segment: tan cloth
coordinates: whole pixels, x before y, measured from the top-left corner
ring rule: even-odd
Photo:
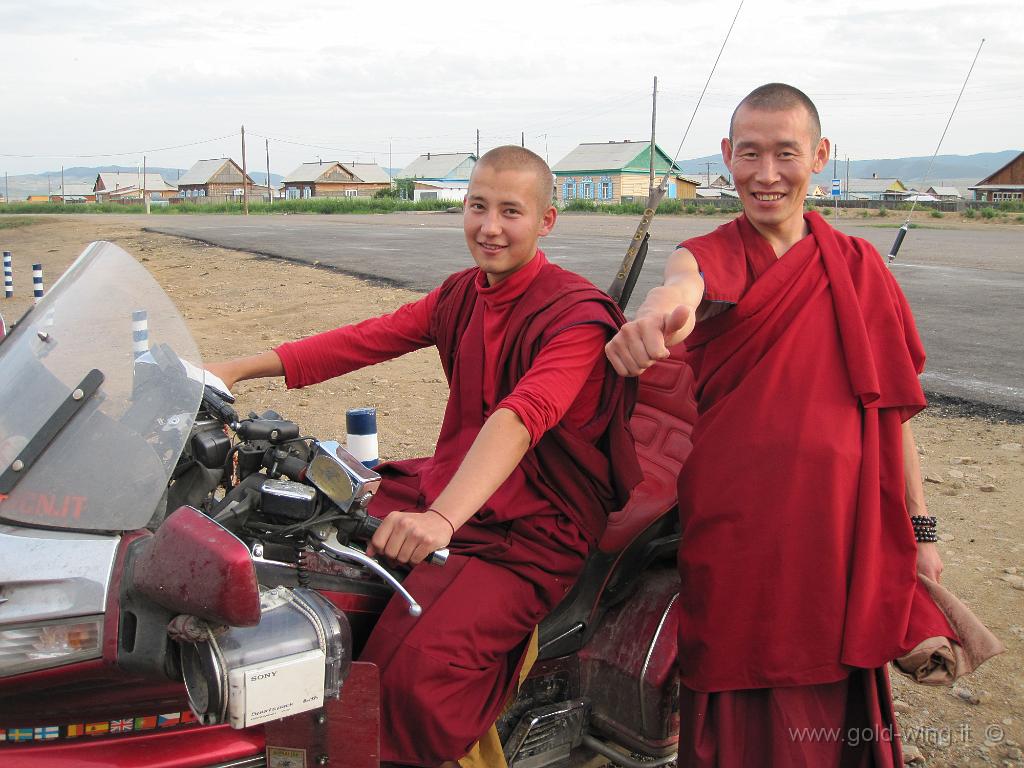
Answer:
[[[919,574],[918,579],[925,587],[961,641],[953,642],[944,637],[933,637],[922,642],[907,654],[895,660],[894,665],[898,671],[919,683],[930,685],[952,685],[955,680],[970,673],[988,659],[1005,651],[1005,646],[973,613],[968,607],[943,586],[925,576]]]
[[[495,723],[473,747],[468,754],[459,760],[457,764],[460,768],[507,768],[502,746]],[[518,684],[506,704],[506,708],[513,702],[519,688],[528,675],[538,657],[539,649],[538,630],[534,629],[526,650],[520,671]]]

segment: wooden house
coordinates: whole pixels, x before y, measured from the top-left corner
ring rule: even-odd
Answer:
[[[556,200],[564,204],[576,199],[591,200],[597,203],[645,202],[650,194],[650,141],[611,141],[600,143],[582,143],[552,167],[555,176]],[[680,170],[660,147],[655,146],[655,184],[659,183],[663,175],[671,169],[672,173],[669,179],[667,197],[672,200],[683,195],[695,196],[696,185],[680,176]]]
[[[897,178],[880,178],[874,173],[871,178],[855,178],[849,180],[847,193],[850,200],[902,201],[909,193],[906,186]]]
[[[395,176],[396,179],[414,179],[430,182],[451,182],[468,183],[471,174],[477,160],[476,154],[468,153],[428,153],[418,157]]]
[[[143,188],[151,200],[166,199],[176,194],[176,188],[165,181],[159,173],[142,173],[134,171],[115,171],[111,172],[99,172],[92,188],[96,202],[110,202],[122,200],[143,200]]]
[[[961,199],[962,195],[957,187],[947,186],[930,186],[925,192],[938,200],[945,201],[955,201]]]
[[[200,202],[204,200],[242,200],[244,189],[251,199],[258,199],[259,193],[252,178],[246,174],[243,178],[242,168],[230,158],[217,158],[197,161],[178,181],[178,196],[187,202]]]
[[[974,192],[976,200],[991,202],[1021,201],[1024,197],[1024,151],[1002,167],[969,189]]]
[[[93,184],[83,183],[72,183],[68,182],[60,186],[55,194],[50,195],[50,201],[56,203],[75,203],[96,202],[96,197]]]
[[[284,196],[288,199],[323,197],[346,197],[371,196],[380,190],[390,188],[391,182],[386,172],[375,163],[352,163],[344,164],[338,161],[319,161],[302,164],[284,179]]]

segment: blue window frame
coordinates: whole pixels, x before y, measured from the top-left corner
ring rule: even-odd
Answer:
[[[594,200],[594,184],[591,177],[582,177],[580,185],[581,188],[580,193],[580,198]]]
[[[613,196],[613,185],[611,179],[607,176],[601,177],[598,189],[598,199],[611,200]]]
[[[577,192],[576,182],[574,178],[566,178],[563,183],[562,188],[562,197],[563,201],[568,201],[576,198]]]

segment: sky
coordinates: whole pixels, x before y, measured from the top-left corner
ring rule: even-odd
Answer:
[[[521,141],[554,164],[581,142],[650,138],[652,77],[658,76],[657,135],[659,146],[674,155],[692,116],[694,123],[678,157],[698,157],[716,152],[736,102],[756,86],[772,80],[792,83],[812,96],[840,158],[869,159],[932,154],[982,38],[987,39],[942,147],[942,154],[967,154],[1016,148],[1024,144],[1024,3],[1019,0],[861,0],[842,3],[796,0],[746,0],[700,108],[693,112],[739,0],[638,0],[623,2],[416,2],[199,2],[149,3],[85,0],[4,0],[0,8],[0,171],[16,174],[107,164],[189,167],[198,159],[240,155],[240,126],[245,124],[249,167],[264,171],[268,147],[272,173],[287,174],[303,161],[369,161],[400,168],[423,152],[475,151],[478,129],[481,149]]]

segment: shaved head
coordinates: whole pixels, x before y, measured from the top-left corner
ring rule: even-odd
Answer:
[[[547,163],[537,154],[520,146],[504,145],[490,150],[479,158],[474,170],[485,167],[495,171],[512,171],[530,173],[535,177],[536,199],[542,211],[551,206],[553,191],[553,175]]]
[[[807,95],[795,87],[782,83],[769,83],[756,88],[742,100],[736,108],[730,121],[729,140],[733,141],[733,128],[737,113],[744,107],[759,110],[773,112],[784,111],[796,108],[802,108],[808,113],[812,143],[812,147],[816,145],[821,137],[821,127],[818,112],[814,104]]]

